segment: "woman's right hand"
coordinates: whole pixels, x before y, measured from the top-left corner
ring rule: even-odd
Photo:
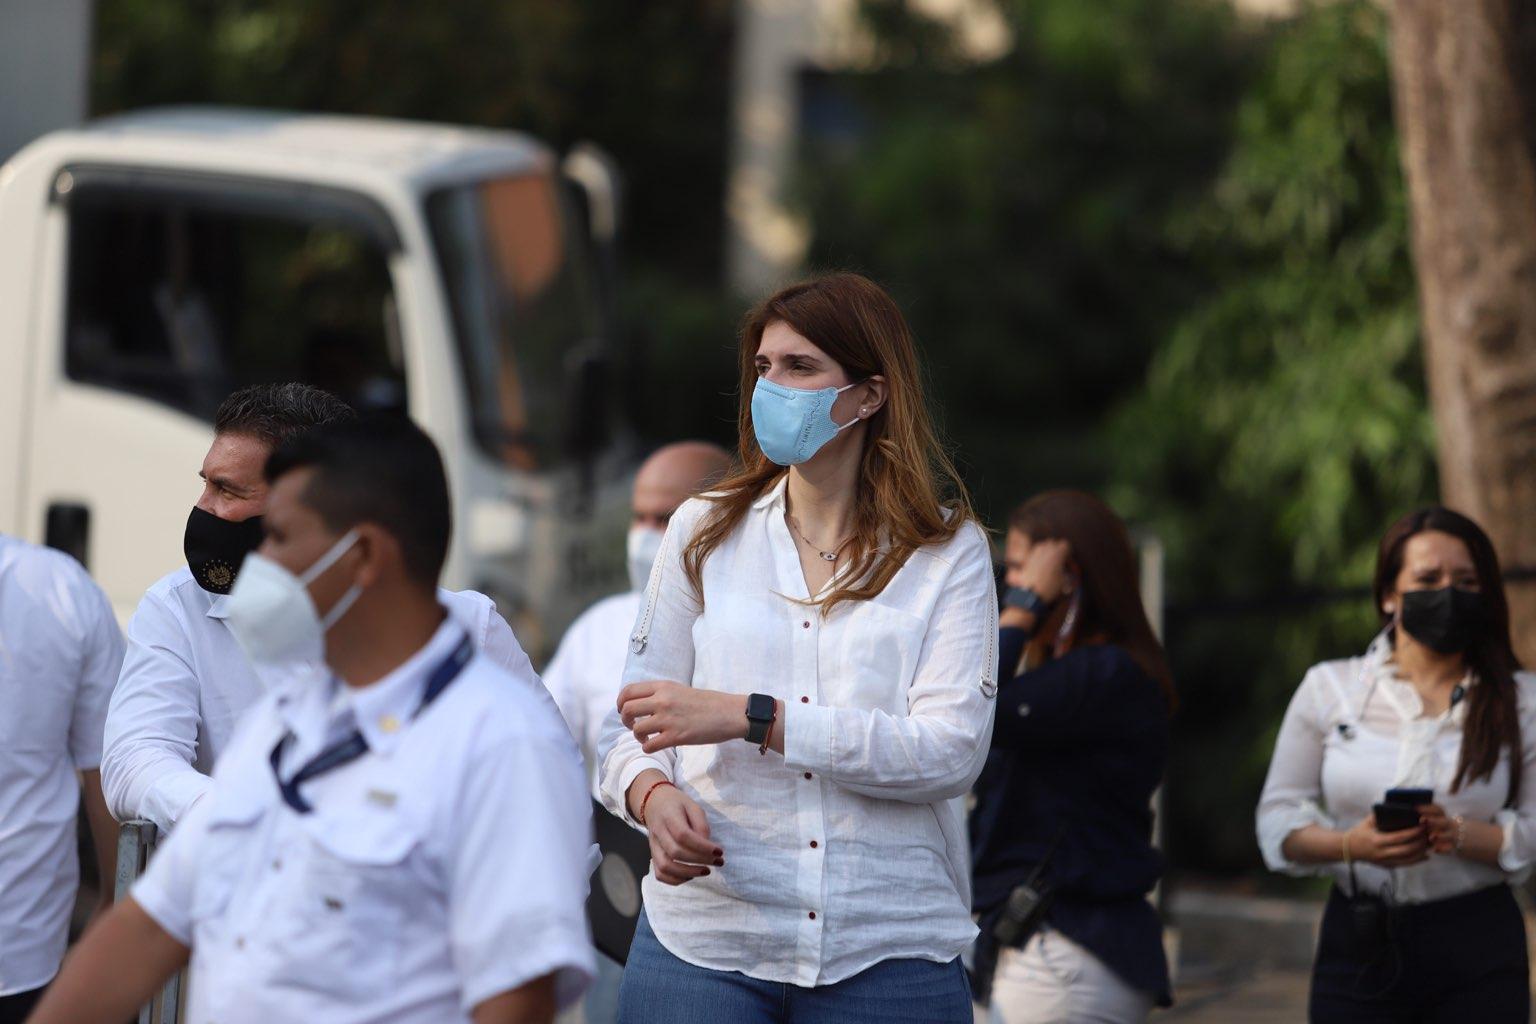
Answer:
[[[1345,833],[1351,859],[1370,863],[1387,868],[1410,866],[1427,860],[1430,852],[1426,829],[1421,825],[1394,832],[1381,832],[1377,827],[1373,813]]]
[[[656,787],[645,806],[645,824],[648,834],[653,872],[658,880],[668,885],[678,885],[710,873],[708,865],[724,866],[723,851],[710,840],[708,819],[700,806],[675,786],[669,784]],[[641,774],[632,790],[644,791],[638,787],[643,780],[647,786],[654,784],[646,778],[649,772]]]

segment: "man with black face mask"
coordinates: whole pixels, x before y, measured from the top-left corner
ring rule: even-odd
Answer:
[[[268,489],[263,473],[268,456],[281,442],[312,428],[355,418],[354,410],[326,391],[299,383],[249,386],[230,395],[215,414],[215,437],[199,472],[204,490],[188,518],[183,548],[188,562],[153,585],[141,601],[127,628],[128,649],[107,716],[101,774],[107,804],[118,819],[145,818],[168,831],[210,787],[209,773],[245,710],[267,690],[226,624],[226,600],[247,554],[261,544]],[[475,592],[442,592],[442,602],[489,657],[551,701],[511,631],[489,598]]]

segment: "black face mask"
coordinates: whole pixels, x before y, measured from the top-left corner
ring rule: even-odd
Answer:
[[[1481,593],[1452,587],[1442,589],[1405,591],[1401,597],[1401,625],[1412,638],[1442,654],[1461,653],[1481,635],[1485,617],[1485,603]]]
[[[194,506],[189,516],[184,536],[184,553],[195,580],[203,590],[216,594],[228,594],[246,555],[257,548],[263,539],[262,516],[256,516],[237,522],[225,520]]]

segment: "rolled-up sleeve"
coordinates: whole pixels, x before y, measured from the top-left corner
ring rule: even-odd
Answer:
[[[694,672],[693,625],[703,609],[684,570],[682,554],[705,505],[701,499],[691,499],[674,513],[664,537],[630,636],[630,651],[622,677],[623,685],[641,681],[668,680],[691,686]],[[670,781],[675,777],[676,753],[670,749],[647,754],[622,722],[615,708],[606,716],[599,753],[601,761],[600,788],[605,808],[634,825],[626,804],[626,795],[635,778],[648,769],[660,770]]]
[[[1325,736],[1324,713],[1321,705],[1322,685],[1315,668],[1305,678],[1293,696],[1282,723],[1256,814],[1256,829],[1258,842],[1266,864],[1271,870],[1299,876],[1322,874],[1327,871],[1327,866],[1294,863],[1283,854],[1283,843],[1293,832],[1310,825],[1335,826],[1323,809],[1321,776]]]
[[[785,764],[792,769],[818,773],[862,795],[913,803],[932,803],[966,794],[979,774],[989,749],[996,695],[998,617],[989,549],[979,527],[970,525],[954,545],[950,573],[932,610],[908,694],[906,715],[891,714],[882,710],[789,703],[784,712]]]
[[[1522,748],[1520,787],[1520,797],[1516,807],[1502,810],[1496,814],[1495,821],[1502,829],[1503,834],[1498,861],[1500,868],[1511,875],[1513,881],[1522,882],[1530,876],[1536,864],[1536,674],[1521,672],[1516,674]]]
[[[466,1017],[483,1001],[553,973],[559,1006],[572,1004],[592,981],[595,966],[585,914],[592,843],[591,805],[584,772],[563,755],[563,744],[538,735],[512,744],[486,744],[459,797],[456,819],[465,823],[454,836],[448,881],[449,935]],[[529,823],[537,823],[538,841],[530,841]]]
[[[200,713],[199,687],[187,650],[187,633],[171,609],[154,593],[146,595],[128,624],[126,656],[107,712],[101,768],[104,793],[110,810],[119,821],[145,817],[167,832],[211,786],[210,780],[194,768]]]

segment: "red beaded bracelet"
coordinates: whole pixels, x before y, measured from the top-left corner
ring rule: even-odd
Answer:
[[[637,818],[638,823],[644,828],[646,824],[645,815],[647,805],[649,800],[656,789],[662,786],[673,786],[674,784],[667,780],[663,779],[654,783],[647,790],[642,799],[642,803]]]

